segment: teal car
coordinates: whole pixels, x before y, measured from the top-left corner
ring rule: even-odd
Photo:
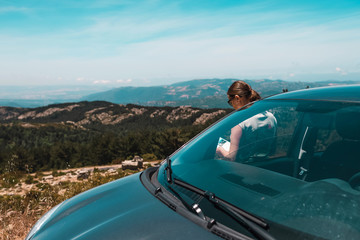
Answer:
[[[90,190],[65,201],[52,209],[38,221],[27,236],[26,240],[61,239],[237,239],[347,239],[360,239],[360,85],[318,88],[279,94],[250,104],[230,114],[207,129],[183,146],[165,160],[160,165]],[[236,129],[242,131],[238,140],[233,134]]]

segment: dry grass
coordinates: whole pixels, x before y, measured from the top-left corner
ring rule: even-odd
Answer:
[[[21,211],[7,211],[5,215],[0,217],[1,226],[0,227],[0,240],[24,240],[31,228],[42,215],[42,214],[51,209],[50,207],[46,207],[50,209],[46,209],[36,212],[26,212],[22,213]]]
[[[0,240],[11,240],[24,239],[31,228],[41,216],[59,203],[82,192],[100,185],[134,173],[135,171],[124,170],[119,169],[116,173],[111,175],[98,172],[93,173],[89,178],[89,179],[78,182],[73,182],[65,181],[53,186],[46,183],[38,183],[36,189],[37,190],[31,190],[24,195],[20,195],[0,196]],[[19,183],[26,180],[26,175],[23,179],[19,179]]]

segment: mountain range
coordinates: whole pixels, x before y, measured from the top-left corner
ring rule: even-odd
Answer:
[[[144,88],[126,87],[114,89],[86,96],[86,101],[82,100],[64,103],[52,104],[46,106],[26,108],[22,107],[0,107],[0,173],[14,169],[18,171],[34,171],[56,169],[61,169],[71,166],[83,166],[108,164],[127,159],[131,159],[131,155],[150,156],[154,159],[164,159],[205,128],[234,110],[227,105],[226,90],[235,79],[212,79],[183,82],[166,86]],[[260,81],[247,81],[263,96],[279,93],[284,89],[293,90],[310,87],[321,86],[328,86],[334,84],[330,82],[312,83],[302,83],[279,81],[264,80]],[[137,104],[121,104],[135,101]],[[94,101],[102,98],[108,101]],[[346,82],[350,84],[355,82]]]
[[[127,87],[117,88],[107,91],[92,94],[87,96],[82,99],[87,101],[100,100],[121,104],[131,103],[148,106],[175,106],[188,105],[201,108],[228,108],[227,101],[227,97],[226,93],[229,87],[236,79],[203,79],[201,80],[195,80],[177,83],[172,85],[149,87]],[[317,82],[294,82],[279,80],[246,80],[252,87],[255,90],[263,97],[280,93],[285,89],[289,91],[315,87],[319,87],[344,84],[355,84],[360,82],[347,81],[339,82],[335,81]]]
[[[80,102],[56,104],[43,107],[34,108],[0,107],[0,123],[7,125],[15,124],[19,124],[23,127],[36,128],[46,125],[53,124],[61,125],[81,130],[90,129],[95,130],[112,129],[115,131],[128,131],[132,129],[163,128],[175,126],[179,127],[183,126],[200,125],[206,125],[224,116],[232,111],[231,109],[204,109],[185,106],[175,107],[161,107],[141,106],[132,104],[124,105],[101,101],[95,101],[91,102],[85,101]]]
[[[189,106],[201,108],[230,108],[227,104],[227,98],[226,93],[228,88],[236,79],[201,79],[181,82],[169,85],[144,87],[122,87],[105,90],[99,88],[98,93],[91,88],[92,94],[87,94],[83,91],[77,95],[73,90],[71,97],[67,97],[63,94],[63,98],[58,97],[55,99],[50,95],[41,99],[0,99],[0,106],[27,107],[37,107],[55,103],[73,102],[80,101],[105,101],[117,104],[134,104],[146,106]],[[295,82],[288,81],[263,79],[264,80],[244,80],[248,83],[263,97],[280,93],[285,89],[289,91],[297,90],[307,88],[319,87],[335,85],[354,84],[359,84],[360,81],[347,81]]]

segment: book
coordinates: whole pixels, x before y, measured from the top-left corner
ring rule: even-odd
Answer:
[[[221,137],[220,137],[218,141],[218,143],[217,147],[221,147],[225,149],[225,150],[229,152],[230,150],[230,142],[225,139]]]

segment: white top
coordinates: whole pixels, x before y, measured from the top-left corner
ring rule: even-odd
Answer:
[[[254,115],[254,116],[240,123],[239,126],[241,127],[242,131],[238,152],[238,158],[245,159],[251,157],[263,157],[268,155],[273,149],[273,144],[275,140],[276,134],[277,125],[277,121],[273,114],[267,111]]]

